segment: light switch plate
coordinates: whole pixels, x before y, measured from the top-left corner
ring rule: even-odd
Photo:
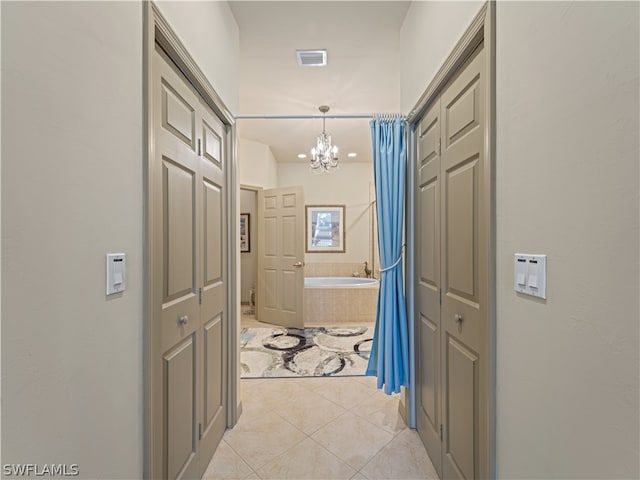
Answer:
[[[122,292],[126,289],[126,257],[124,253],[118,253],[114,254],[106,254],[106,295],[110,295]]]
[[[546,255],[521,254],[517,253],[514,256],[514,290],[521,293],[541,298],[546,299]]]

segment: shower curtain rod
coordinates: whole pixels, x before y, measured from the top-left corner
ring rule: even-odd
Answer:
[[[347,118],[351,119],[364,118],[370,119],[374,117],[374,114],[325,114],[327,115],[319,114],[265,114],[261,115],[239,115],[235,116],[235,119],[320,119],[325,118],[330,119]]]
[[[327,115],[319,114],[273,114],[251,115],[237,115],[233,118],[237,120],[242,119],[320,119],[324,118],[329,119],[372,119],[379,115],[382,118],[393,118],[400,117],[405,118],[405,115],[401,114],[385,113],[377,113],[373,114],[325,114]]]

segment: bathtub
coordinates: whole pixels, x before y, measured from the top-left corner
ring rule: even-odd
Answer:
[[[362,323],[371,323],[375,322],[379,284],[377,279],[354,277],[306,277],[304,291],[304,324],[310,326],[329,326],[339,324],[344,325]]]
[[[305,277],[304,282],[305,288],[334,288],[357,287],[366,287],[377,286],[379,282],[378,279],[354,277]]]

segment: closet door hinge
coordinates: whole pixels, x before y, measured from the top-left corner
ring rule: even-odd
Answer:
[[[198,151],[197,152],[198,156],[201,156],[202,154],[201,139],[198,139],[198,148],[197,146]]]
[[[441,140],[439,137],[438,142],[438,155],[441,155]]]
[[[199,428],[198,426],[199,434],[199,440],[203,439],[202,438],[202,423],[199,423]]]
[[[439,289],[439,304],[442,305],[442,289]]]
[[[202,302],[202,288],[199,288],[198,295],[199,299],[199,303],[201,306]]]
[[[443,427],[444,426],[440,425],[440,439],[442,443],[443,440]]]

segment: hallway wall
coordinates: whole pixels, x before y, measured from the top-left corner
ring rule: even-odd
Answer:
[[[232,113],[237,113],[239,109],[239,84],[238,80],[239,70],[239,30],[227,1],[197,1],[187,0],[175,1],[159,0],[156,4],[161,11],[218,94]]]
[[[78,3],[2,2],[3,175],[2,180],[3,277],[13,279],[2,284],[2,380],[2,463],[77,463],[81,477],[133,478],[142,475],[142,207],[142,9],[139,3]],[[108,299],[105,295],[105,258],[107,252],[127,253],[126,292]]]
[[[2,401],[2,376],[1,372],[2,366],[2,334],[2,296],[0,293],[0,406]],[[2,115],[0,115],[0,213],[2,208],[2,176],[1,178],[2,164],[2,124],[1,119]],[[2,416],[0,410],[0,463],[2,463]],[[0,292],[2,292],[2,255],[0,255]],[[0,73],[0,112],[2,107],[2,76]],[[0,5],[0,40],[2,37],[2,13],[2,9]],[[0,221],[0,253],[2,250],[2,222]],[[2,56],[0,47],[0,66]],[[1,220],[1,212],[0,214],[0,220]]]
[[[410,112],[455,45],[484,3],[484,0],[462,1],[430,1],[418,0],[411,3],[400,33],[401,94],[400,99],[401,111],[406,113]]]
[[[639,3],[579,2],[499,3],[497,10],[497,276],[497,343],[498,475],[503,478],[640,478],[639,405],[639,183]],[[547,253],[547,302],[541,302],[516,294],[513,289],[513,254],[517,252]]]
[[[497,2],[497,144],[496,167],[497,233],[497,478],[639,478],[639,456],[639,276],[638,83],[639,72],[638,3],[597,2]],[[454,15],[463,5],[413,2],[402,32],[406,54],[402,64],[402,110],[409,110],[418,97],[415,84],[424,90],[442,62],[434,68],[427,67],[435,59],[445,59],[474,15]],[[542,302],[513,292],[513,253],[547,253],[548,299]],[[442,24],[457,34],[445,42],[427,41],[428,32],[440,32]],[[435,8],[443,15],[436,17],[427,14]]]
[[[2,38],[2,235],[2,433],[3,463],[78,464],[80,478],[141,478],[143,471],[143,145],[142,2],[1,2]],[[105,258],[107,252],[127,253],[126,291],[121,295],[105,298]],[[189,43],[198,62],[204,57],[237,59],[237,40],[231,29],[214,45]],[[212,84],[238,85],[234,66],[223,64]],[[228,106],[237,105],[237,94],[230,88],[222,98]],[[229,20],[228,15],[222,20],[214,16],[210,28]],[[214,7],[229,10],[225,2]],[[220,57],[217,50],[230,50]]]

